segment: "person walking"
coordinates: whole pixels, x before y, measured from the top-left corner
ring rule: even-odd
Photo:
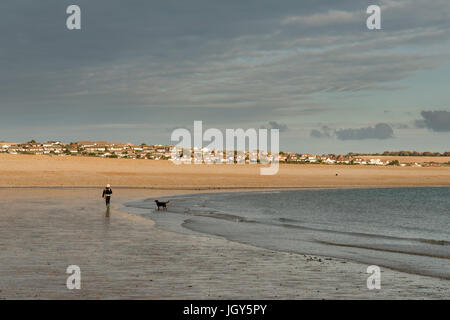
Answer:
[[[113,192],[112,191],[110,184],[107,184],[105,189],[103,191],[102,198],[104,198],[106,202],[106,207],[109,208],[110,204],[111,197]]]

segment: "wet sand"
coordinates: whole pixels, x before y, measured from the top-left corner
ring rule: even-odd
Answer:
[[[165,196],[186,191],[127,190],[115,189],[111,214],[107,219],[100,189],[0,189],[0,299],[271,299],[399,299],[403,298],[420,299],[448,299],[450,295],[448,281],[382,269],[381,290],[368,290],[366,286],[366,265],[341,260],[272,251],[232,242],[219,238],[176,234],[158,229],[152,220],[141,218],[116,209],[121,201]],[[81,290],[67,290],[65,283],[67,278],[66,267],[74,264],[81,267]]]

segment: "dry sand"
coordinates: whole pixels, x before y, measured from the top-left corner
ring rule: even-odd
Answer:
[[[113,210],[109,219],[104,217],[104,204],[97,189],[38,190],[34,189],[2,189],[0,193],[1,214],[0,221],[0,299],[249,299],[382,299],[444,299],[449,297],[448,281],[397,272],[387,269],[382,270],[381,290],[368,290],[366,286],[367,274],[365,265],[334,259],[271,251],[216,238],[176,234],[158,229],[151,220]],[[175,191],[133,190],[115,191],[114,202],[173,194]],[[67,290],[65,283],[68,276],[65,272],[67,267],[74,264],[81,268],[81,290]]]
[[[309,165],[291,164],[281,165],[278,174],[271,176],[261,176],[259,173],[260,165],[175,165],[168,161],[135,160],[123,159],[109,159],[82,157],[71,157],[19,155],[0,154],[0,187],[41,186],[104,186],[107,182],[116,187],[143,187],[161,189],[250,188],[287,188],[310,187],[350,187],[373,186],[450,186],[450,167],[387,167],[336,165]]]

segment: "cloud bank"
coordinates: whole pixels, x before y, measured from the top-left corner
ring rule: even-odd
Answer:
[[[311,130],[310,136],[314,138],[330,138],[335,137],[340,140],[356,140],[375,139],[382,140],[386,139],[393,138],[394,132],[392,128],[389,124],[383,123],[377,123],[374,127],[352,128],[341,129],[333,130],[326,126],[323,126],[320,130],[316,129]]]
[[[345,129],[336,130],[336,137],[340,140],[358,140],[373,139],[377,139],[381,140],[388,139],[393,137],[393,130],[391,126],[385,123],[378,123],[373,127],[369,127],[354,129],[351,128]]]
[[[426,128],[436,132],[450,132],[450,111],[421,111],[421,115],[424,119],[417,120],[415,123],[417,128]]]

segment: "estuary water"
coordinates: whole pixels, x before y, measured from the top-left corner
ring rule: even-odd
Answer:
[[[450,187],[427,187],[420,188],[309,189],[301,190],[215,193],[180,195],[158,200],[170,200],[168,212],[155,211],[154,198],[125,203],[127,210],[135,214],[155,220],[159,227],[181,233],[200,233],[224,237],[230,240],[275,250],[346,259],[370,265],[376,265],[410,273],[425,275],[450,280]]]

